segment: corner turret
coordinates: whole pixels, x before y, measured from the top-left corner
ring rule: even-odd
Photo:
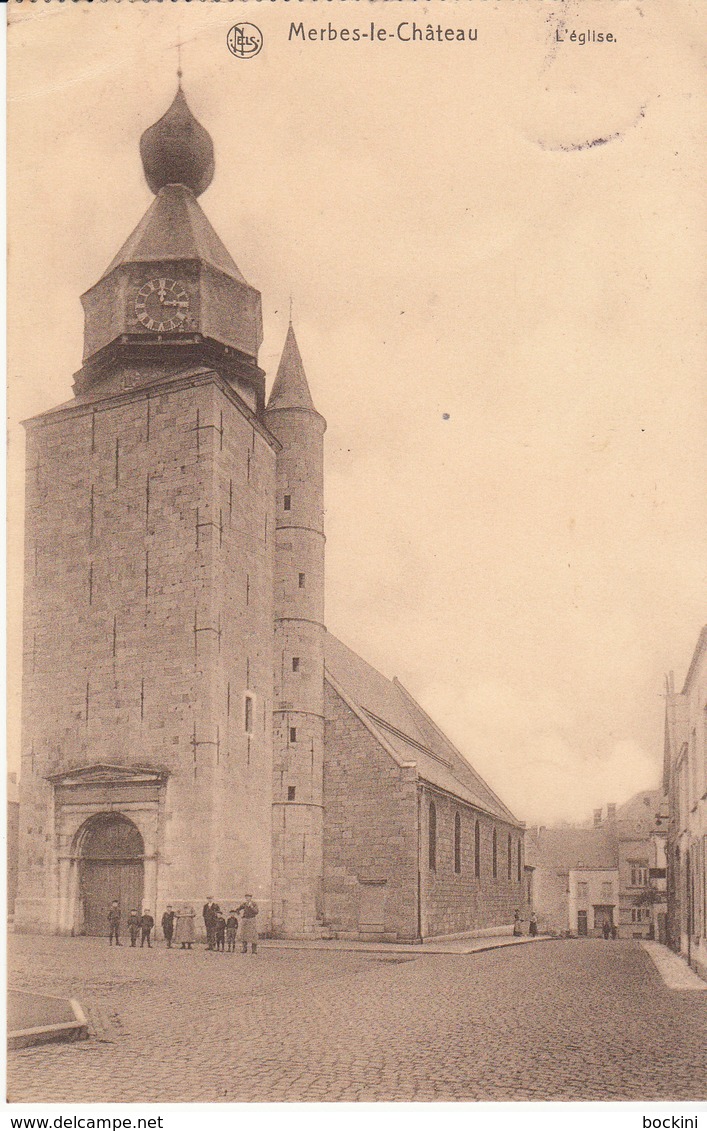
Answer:
[[[289,936],[316,936],[322,932],[324,697],[324,566],[323,439],[326,423],[314,406],[292,324],[290,323],[280,364],[264,417],[266,425],[281,445],[276,464],[276,524],[274,613],[275,617],[273,755],[273,930]]]

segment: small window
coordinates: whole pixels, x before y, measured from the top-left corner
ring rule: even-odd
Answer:
[[[522,880],[522,842],[519,838],[517,846],[517,878],[519,885]]]
[[[436,817],[436,808],[434,802],[430,802],[429,807],[428,836],[428,860],[430,870],[436,871],[436,844],[437,840]]]
[[[300,669],[300,657],[292,657],[292,671],[297,673]]]
[[[474,865],[475,877],[479,878],[481,874],[481,860],[480,851],[481,847],[480,832],[480,825],[478,819],[475,821],[474,840]]]
[[[291,511],[291,495],[284,495],[283,506],[284,511]]]
[[[456,874],[461,874],[461,818],[458,812],[455,814],[454,831],[454,870]]]
[[[253,697],[249,695],[246,695],[244,705],[244,728],[247,734],[251,734],[253,730]]]
[[[512,839],[510,834],[508,834],[507,843],[507,878],[510,883],[512,876]]]
[[[494,879],[497,879],[498,870],[497,831],[495,827],[494,827],[492,835],[492,874]]]
[[[305,587],[305,573],[300,572],[299,575],[299,580],[298,584],[300,589],[304,589]]]
[[[296,743],[297,739],[297,728],[292,725],[289,729],[289,739],[291,743]]]
[[[636,887],[645,887],[648,883],[648,868],[644,861],[630,861],[631,871],[631,886]]]
[[[295,800],[296,790],[296,786],[288,786],[287,796],[287,800],[291,802]]]

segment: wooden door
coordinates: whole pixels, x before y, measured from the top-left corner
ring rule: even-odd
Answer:
[[[93,818],[86,829],[82,844],[79,873],[82,913],[82,933],[89,935],[107,936],[109,932],[108,915],[112,902],[117,900],[121,913],[121,922],[123,934],[130,909],[140,910],[142,906],[144,879],[144,845],[139,831],[131,821],[117,813],[105,813]]]
[[[121,912],[121,933],[125,933],[125,925],[131,908],[141,909],[143,898],[143,862],[123,862],[88,860],[81,863],[81,886],[83,905],[83,934],[97,936],[107,936],[109,932],[108,915],[112,902],[117,899]]]

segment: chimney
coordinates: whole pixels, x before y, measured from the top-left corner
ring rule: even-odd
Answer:
[[[598,808],[593,810],[593,818],[594,828],[598,828],[601,827],[602,821],[602,809]]]
[[[615,822],[616,818],[616,803],[608,803],[607,806],[607,823],[611,823]]]

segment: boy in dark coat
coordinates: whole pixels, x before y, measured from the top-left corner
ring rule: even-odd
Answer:
[[[226,936],[228,952],[235,952],[238,927],[238,920],[234,909],[230,910],[229,917],[226,922]]]
[[[161,923],[164,938],[167,944],[167,948],[171,948],[174,931],[175,913],[169,905],[162,917]]]
[[[216,918],[215,925],[215,940],[216,950],[224,951],[225,945],[226,921],[222,913],[219,912]]]
[[[143,947],[146,941],[148,948],[151,948],[151,943],[150,939],[151,931],[154,926],[154,920],[149,911],[144,911],[142,915],[140,923],[141,927],[141,947]]]
[[[136,909],[131,909],[127,923],[130,939],[130,943],[131,947],[135,947],[138,936],[140,932],[141,924],[141,916],[137,913]]]
[[[119,907],[118,901],[114,900],[108,913],[109,933],[109,945],[112,945],[114,937],[116,946],[121,946],[119,935],[120,929],[121,913]]]

